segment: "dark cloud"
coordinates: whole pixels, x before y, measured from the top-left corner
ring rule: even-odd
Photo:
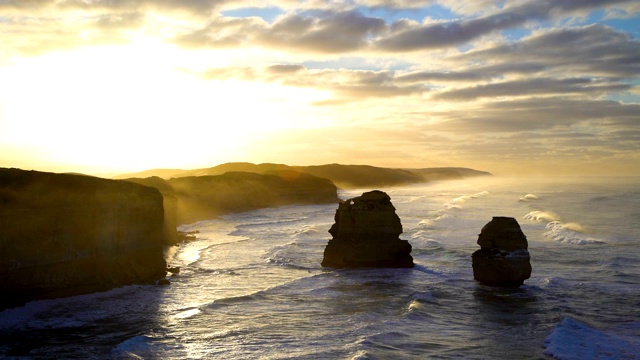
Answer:
[[[530,0],[518,6],[509,7],[497,13],[476,19],[464,20],[434,24],[419,25],[392,33],[386,37],[379,39],[375,44],[379,49],[392,52],[402,52],[453,46],[462,44],[494,32],[521,26],[532,20],[540,21],[550,19],[558,15],[569,13],[575,11],[601,8],[611,5],[630,2],[633,0],[611,0],[607,1],[591,0]]]
[[[475,86],[456,90],[445,91],[435,96],[436,99],[462,101],[467,101],[479,98],[487,98],[523,96],[552,95],[591,94],[600,94],[611,92],[628,90],[632,87],[628,84],[618,83],[602,83],[591,79],[581,78],[558,79],[542,78],[537,79],[527,79],[501,82]]]
[[[282,49],[293,52],[300,51],[307,51],[325,53],[339,53],[357,50],[369,44],[369,39],[384,30],[386,25],[383,19],[367,17],[356,11],[336,12],[328,11],[316,12],[288,13],[276,19],[272,24],[253,18],[230,18],[222,17],[210,22],[207,26],[196,31],[179,36],[175,40],[177,44],[203,47],[236,46],[242,44]]]
[[[437,82],[442,81],[446,82],[469,81],[485,80],[491,77],[492,75],[485,74],[478,72],[441,72],[421,71],[406,74],[398,76],[395,80],[399,83],[433,82]]]
[[[386,24],[383,19],[367,17],[355,11],[346,12],[330,12],[322,14],[318,17],[312,17],[299,14],[293,14],[282,18],[275,22],[271,28],[260,36],[258,40],[261,44],[265,44],[275,47],[290,47],[328,53],[336,53],[355,50],[367,45],[370,37],[376,35],[385,29]]]
[[[633,39],[627,34],[602,25],[592,25],[583,27],[545,30],[513,44],[502,45],[481,51],[473,51],[458,57],[458,60],[475,61],[500,62],[502,66],[535,59],[536,62],[565,75],[572,74],[587,73],[594,76],[637,77],[640,73],[640,41]]]
[[[279,65],[273,65],[268,67],[267,70],[268,72],[276,74],[289,74],[296,73],[307,69],[304,66],[300,65],[290,64],[281,64]]]

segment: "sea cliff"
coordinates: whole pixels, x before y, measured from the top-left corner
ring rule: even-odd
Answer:
[[[165,214],[167,221],[176,224],[183,224],[208,219],[228,213],[246,211],[261,208],[295,204],[321,204],[338,202],[337,188],[330,180],[294,171],[283,170],[270,172],[263,174],[244,172],[230,172],[214,176],[189,176],[165,180],[158,177],[140,178],[131,178],[126,180],[158,189],[165,198]]]
[[[0,301],[0,309],[33,299],[66,296],[104,290],[124,285],[138,283],[149,283],[165,276],[166,263],[163,257],[163,244],[166,233],[164,219],[163,198],[160,192],[156,189],[124,181],[110,180],[80,175],[60,174],[0,168]]]

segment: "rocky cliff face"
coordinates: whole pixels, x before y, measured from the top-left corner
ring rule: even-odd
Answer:
[[[506,217],[495,217],[482,228],[477,242],[482,248],[472,254],[472,263],[475,280],[488,285],[515,287],[522,285],[524,280],[528,279],[531,274],[530,256],[528,250],[528,242],[518,223],[514,218]]]
[[[165,234],[163,216],[163,198],[158,190],[127,182],[77,175],[47,173],[14,169],[0,169],[0,288],[1,296],[0,307],[19,303],[30,299],[73,295],[102,290],[133,283],[145,283],[164,277],[166,268],[162,245]]]
[[[329,231],[333,237],[329,242],[325,249],[322,267],[391,267],[406,268],[414,266],[413,259],[410,254],[412,246],[405,240],[400,240],[399,236],[402,232],[402,226],[388,195],[384,192],[375,190],[365,193],[358,197],[340,203],[335,216],[335,222]]]

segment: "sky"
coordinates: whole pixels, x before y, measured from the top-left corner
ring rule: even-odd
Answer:
[[[498,175],[603,175],[640,176],[640,2],[636,0],[375,0],[327,1],[165,0],[0,0],[0,166],[49,171],[112,174],[158,168],[202,168],[235,161],[284,163],[289,165],[362,164],[395,168],[458,166],[488,171]]]

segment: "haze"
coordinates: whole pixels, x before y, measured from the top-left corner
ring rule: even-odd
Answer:
[[[98,174],[136,171],[154,168],[197,168],[235,161],[288,163],[294,165],[337,163],[413,168],[447,166],[468,167],[506,175],[640,175],[640,3],[635,0],[531,0],[509,1],[463,0],[246,1],[238,0],[129,1],[85,0],[10,1],[0,1],[0,167],[93,173]]]

